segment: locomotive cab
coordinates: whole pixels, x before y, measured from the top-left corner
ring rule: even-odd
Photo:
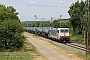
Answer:
[[[61,41],[65,41],[66,42],[70,41],[69,29],[67,28],[58,28],[57,31],[57,38]]]

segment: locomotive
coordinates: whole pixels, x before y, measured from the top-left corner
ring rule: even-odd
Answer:
[[[62,41],[69,42],[70,40],[69,29],[67,28],[51,28],[49,33],[49,37],[53,38],[59,41],[60,42],[64,42]]]
[[[28,32],[39,35],[45,37],[51,38],[57,41],[62,42],[69,42],[70,41],[70,37],[69,28],[60,28],[46,27],[30,27],[28,30]]]

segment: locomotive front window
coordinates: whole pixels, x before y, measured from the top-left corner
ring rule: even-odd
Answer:
[[[69,30],[65,30],[65,33],[69,32],[67,31]]]
[[[64,33],[64,30],[61,30],[62,33]]]
[[[69,31],[64,29],[63,29],[62,28],[61,33],[67,33]]]

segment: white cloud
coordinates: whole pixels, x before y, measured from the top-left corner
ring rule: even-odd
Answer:
[[[52,3],[56,4],[60,4],[65,2],[62,0],[54,0],[56,1],[52,1]]]
[[[65,2],[61,0],[62,1],[58,1],[61,3]]]
[[[41,3],[33,2],[29,2],[28,6],[39,7],[65,7],[67,5],[61,4],[65,1],[61,0],[56,0],[58,1],[53,1],[50,3]]]
[[[36,2],[28,2],[31,4],[36,4]]]

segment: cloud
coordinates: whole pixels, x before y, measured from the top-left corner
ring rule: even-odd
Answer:
[[[62,0],[54,0],[56,1],[52,1],[52,3],[57,4],[61,4],[65,2]]]
[[[61,3],[65,2],[61,0],[62,1],[58,1]]]
[[[62,0],[55,0],[57,1],[53,1],[50,3],[45,3],[33,2],[29,2],[28,6],[39,7],[65,7],[69,5],[62,4],[65,2]]]
[[[28,2],[31,4],[36,4],[36,2]]]

